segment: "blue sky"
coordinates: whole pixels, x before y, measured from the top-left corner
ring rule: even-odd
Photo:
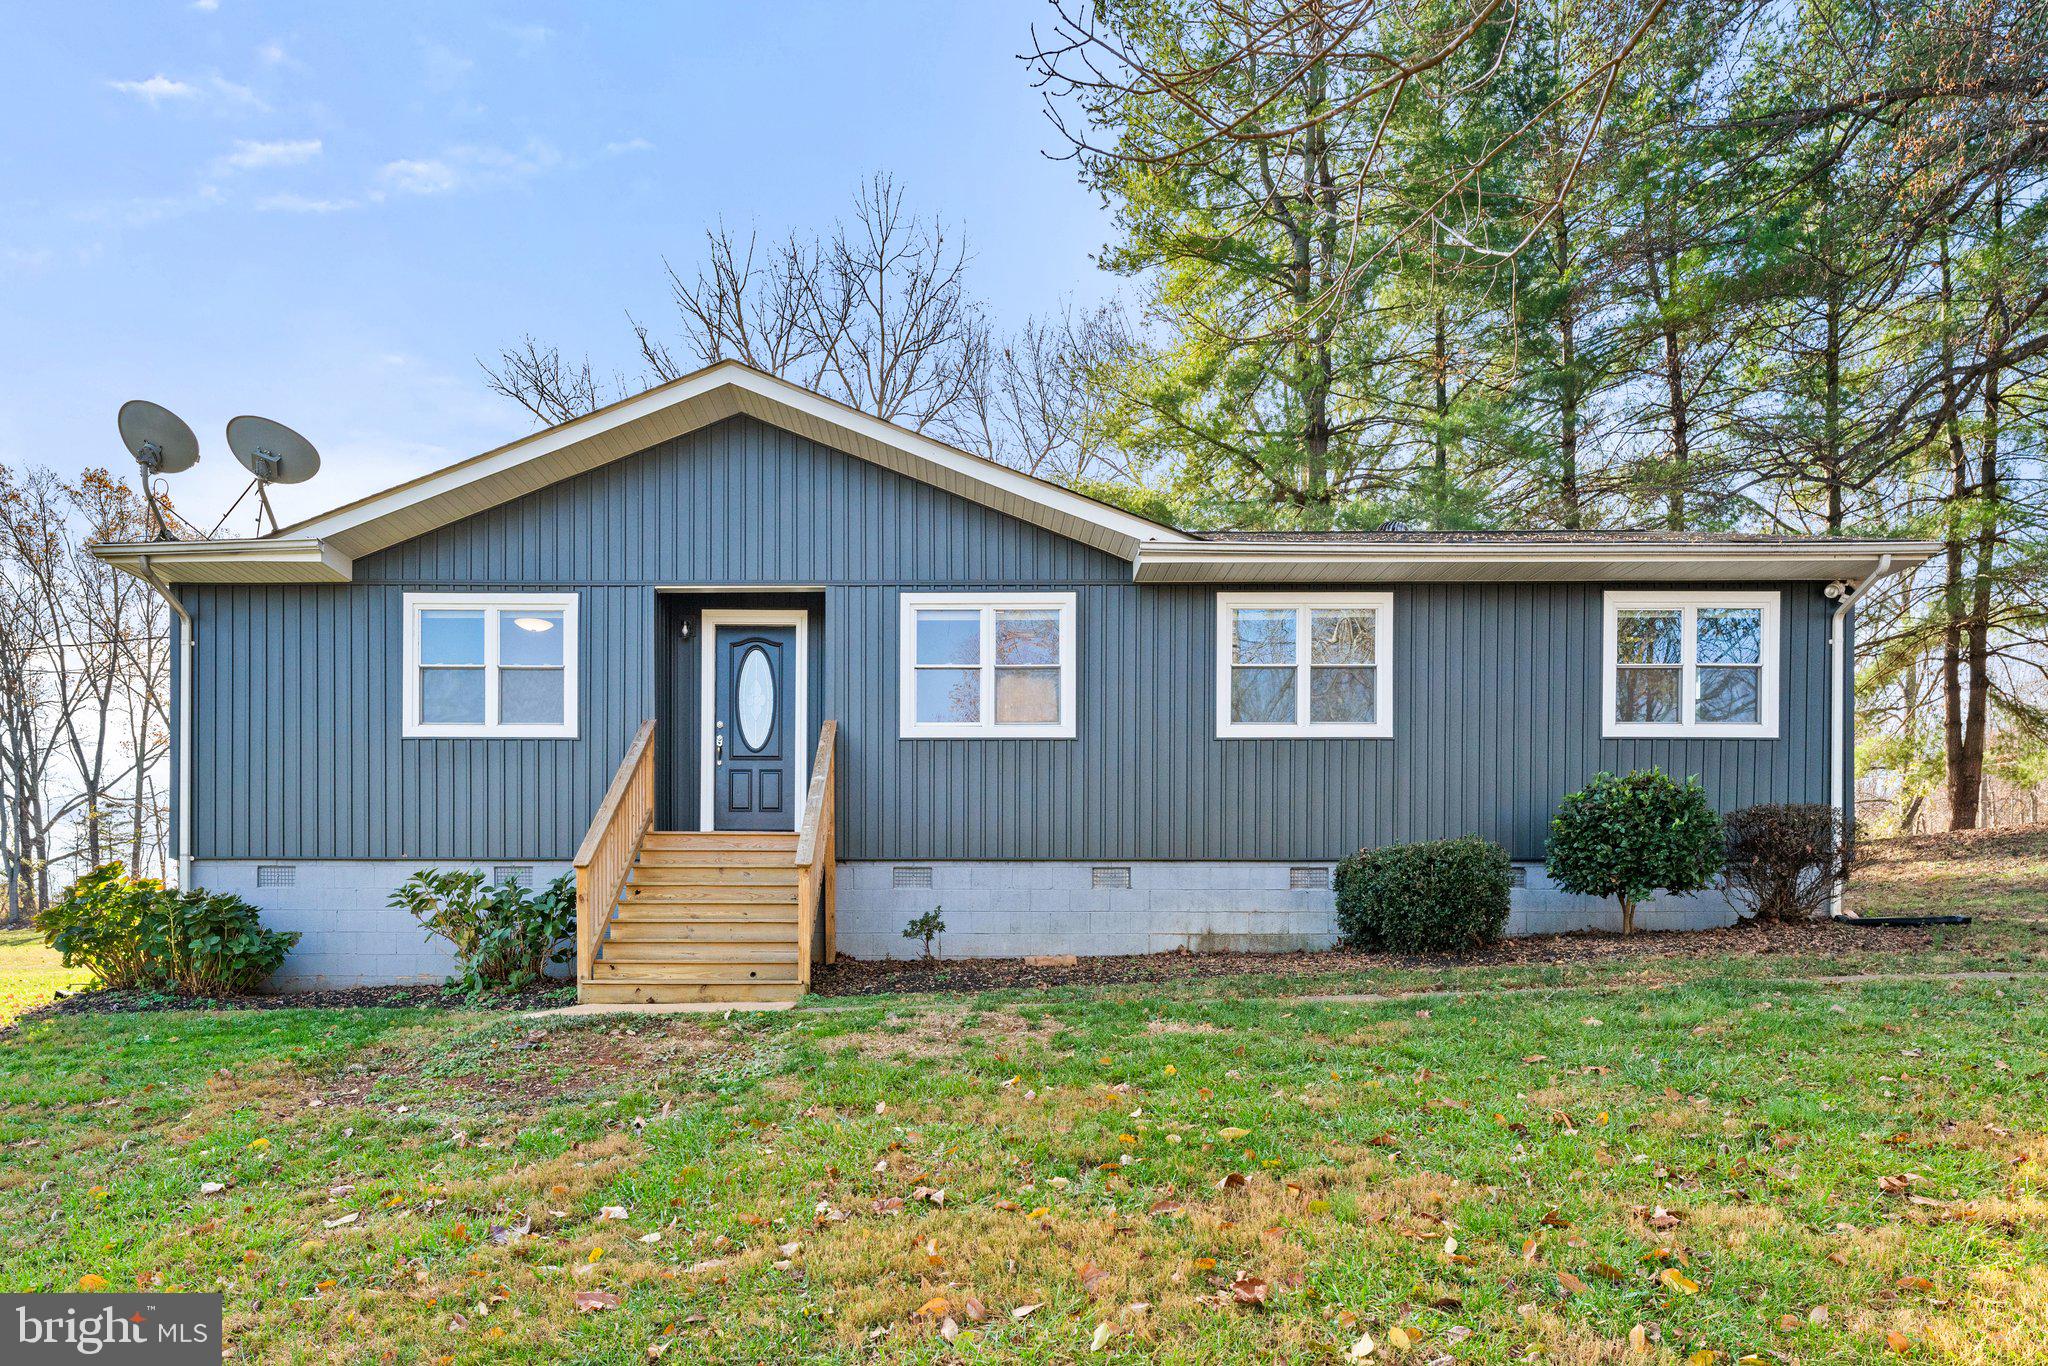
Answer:
[[[484,388],[475,360],[530,331],[615,370],[634,360],[625,311],[665,324],[664,254],[686,273],[712,220],[777,232],[828,224],[866,173],[894,171],[916,205],[964,229],[974,254],[971,282],[1002,322],[1112,289],[1091,262],[1110,225],[1069,165],[1040,155],[1053,143],[1018,53],[1044,8],[1034,0],[581,6],[358,3],[333,7],[234,0],[169,0],[141,5],[12,5],[0,100],[0,463],[128,467],[112,422],[122,399],[148,396],[183,414],[201,438],[202,464],[174,486],[181,508],[210,524],[243,483],[221,432],[235,413],[258,412],[299,427],[328,457],[322,476],[278,499],[287,521],[522,434],[532,423]]]

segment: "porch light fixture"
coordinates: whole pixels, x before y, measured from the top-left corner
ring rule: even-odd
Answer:
[[[540,633],[552,630],[555,623],[551,620],[545,618],[528,616],[513,618],[514,624],[526,631]]]

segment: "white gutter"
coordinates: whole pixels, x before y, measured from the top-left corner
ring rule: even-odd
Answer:
[[[136,557],[142,576],[153,585],[175,614],[179,655],[177,712],[173,753],[177,776],[177,817],[175,839],[178,866],[177,885],[181,891],[191,889],[192,845],[190,835],[192,824],[191,700],[193,689],[193,626],[189,614],[171,588],[153,573],[148,554]]]
[[[1847,794],[1847,758],[1844,753],[1848,737],[1846,616],[1853,606],[1870,587],[1892,571],[1893,554],[1882,554],[1872,572],[1857,582],[1839,580],[1830,584],[1825,592],[1838,603],[1830,619],[1831,699],[1830,754],[1830,799],[1841,820],[1844,841],[1849,838]],[[1831,920],[1843,918],[1846,879],[1836,880],[1828,908]]]

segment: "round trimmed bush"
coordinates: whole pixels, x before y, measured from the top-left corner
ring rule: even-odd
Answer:
[[[1619,776],[1601,772],[1584,788],[1567,796],[1553,820],[1545,869],[1560,888],[1572,894],[1615,898],[1620,905],[1624,936],[1633,933],[1636,904],[1660,890],[1682,895],[1708,888],[1723,868],[1723,826],[1697,777],[1681,783],[1653,767]]]
[[[1478,836],[1464,837],[1363,850],[1340,863],[1335,877],[1339,928],[1347,944],[1403,952],[1459,952],[1496,943],[1502,937],[1509,914],[1511,867],[1506,850]]]

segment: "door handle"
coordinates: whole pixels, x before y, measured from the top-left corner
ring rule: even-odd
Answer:
[[[715,766],[722,766],[725,737],[722,730],[715,735]]]

